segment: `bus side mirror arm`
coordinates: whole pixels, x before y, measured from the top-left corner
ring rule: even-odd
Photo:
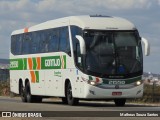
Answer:
[[[147,39],[146,39],[142,37],[141,39],[144,44],[145,54],[147,56],[151,55],[150,54],[150,45]]]
[[[87,54],[86,53],[86,47],[85,42],[83,38],[84,37],[82,37],[79,35],[74,36],[77,38],[80,44],[80,53],[83,55]]]

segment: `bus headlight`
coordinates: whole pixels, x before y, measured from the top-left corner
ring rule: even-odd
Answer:
[[[142,81],[137,81],[135,85],[138,86],[142,84]]]
[[[96,81],[88,81],[89,84],[94,86],[97,85]]]

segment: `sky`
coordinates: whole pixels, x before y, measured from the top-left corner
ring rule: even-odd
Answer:
[[[77,15],[93,15],[98,14],[105,15],[122,17],[134,23],[139,31],[140,35],[148,40],[151,46],[151,52],[150,56],[144,57],[144,72],[160,73],[160,16],[160,0],[0,0],[0,58],[9,58],[10,35],[12,31],[17,30],[15,29],[20,29],[41,23],[50,20],[62,17]]]

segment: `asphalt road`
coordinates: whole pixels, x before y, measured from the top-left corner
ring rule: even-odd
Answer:
[[[125,107],[115,107],[114,103],[112,102],[98,101],[80,101],[80,104],[77,106],[71,106],[62,104],[61,100],[57,99],[50,98],[48,99],[43,99],[43,102],[41,103],[23,103],[19,97],[9,98],[11,97],[4,97],[0,96],[0,111],[16,111],[20,112],[29,111],[52,111],[47,113],[50,114],[58,114],[57,116],[53,117],[46,118],[42,118],[42,119],[46,119],[63,120],[70,120],[74,119],[79,120],[85,120],[83,119],[90,120],[97,120],[97,116],[98,116],[98,120],[102,120],[111,119],[109,120],[116,119],[132,119],[137,120],[137,117],[131,117],[132,116],[124,117],[117,117],[116,115],[122,113],[126,114],[127,113],[131,113],[132,115],[132,110],[141,114],[142,113],[138,111],[146,111],[143,113],[155,113],[155,111],[159,111],[159,114],[160,112],[160,102],[159,104],[149,105],[145,105],[131,104],[127,103]],[[138,117],[141,120],[151,119],[152,118],[152,120],[157,120],[160,118],[160,113],[159,115],[159,117],[153,117],[154,116],[148,117]],[[108,114],[113,117],[103,117],[103,115],[105,116],[105,113]],[[20,120],[24,120],[27,118],[17,118]],[[115,112],[118,111],[118,113],[116,113],[114,118],[114,111]],[[71,117],[66,117],[68,114],[71,115]],[[7,119],[14,119],[12,118],[4,118]],[[40,118],[37,118],[37,120],[40,120]],[[0,119],[4,119],[3,120],[5,119],[1,117]],[[74,117],[72,117],[72,114],[73,114]],[[29,118],[32,119],[34,118]]]

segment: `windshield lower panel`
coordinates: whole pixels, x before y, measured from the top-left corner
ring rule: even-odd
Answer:
[[[141,43],[139,38],[140,38],[137,31],[103,31],[89,30],[85,30],[83,34],[84,39],[86,43],[86,53],[84,63],[84,72],[88,73],[88,74],[100,77],[115,78],[123,78],[132,77],[140,75],[142,75],[143,71],[142,52]]]

